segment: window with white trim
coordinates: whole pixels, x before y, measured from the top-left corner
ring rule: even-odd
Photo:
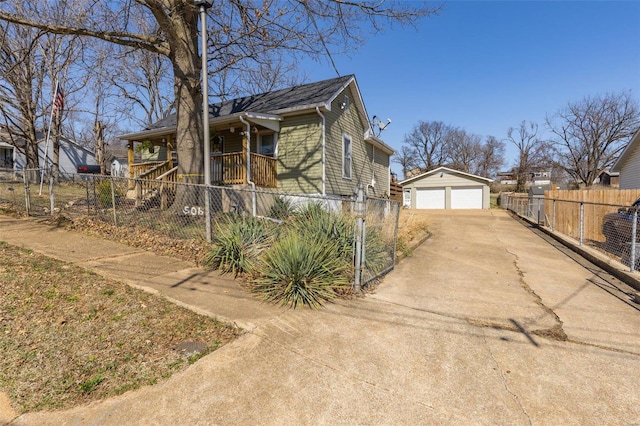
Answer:
[[[352,140],[350,136],[346,134],[343,134],[342,165],[343,174],[343,178],[352,179]]]
[[[268,134],[260,134],[258,137],[258,152],[259,154],[271,157],[275,157],[276,151],[276,147],[277,137],[275,133],[270,133]]]

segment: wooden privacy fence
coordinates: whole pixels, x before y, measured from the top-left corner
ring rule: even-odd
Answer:
[[[610,190],[553,190],[545,191],[544,210],[547,222],[554,230],[574,238],[579,239],[581,231],[583,239],[598,242],[605,241],[602,232],[602,222],[605,214],[616,211],[620,207],[627,207],[634,203],[640,196],[640,189],[626,190],[608,189]],[[582,221],[582,231],[581,228],[581,217],[580,213],[581,205],[583,210]]]
[[[401,203],[403,202],[403,190],[401,185],[396,182],[391,182],[390,185],[390,191],[389,198],[394,201],[397,201]]]

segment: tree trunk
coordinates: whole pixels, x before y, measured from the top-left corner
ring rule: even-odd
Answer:
[[[182,28],[184,32],[182,48],[174,49],[174,58],[172,58],[175,86],[175,96],[177,108],[176,141],[178,160],[178,183],[200,184],[204,183],[203,133],[202,98],[200,79],[200,58],[197,51],[198,39],[196,20],[194,18],[192,23]],[[183,186],[178,185],[173,211],[182,212],[185,207],[199,206],[203,207],[204,198],[202,192],[197,187]]]
[[[27,176],[28,181],[32,183],[38,183],[40,178],[39,167],[40,169],[39,160],[39,156],[37,146],[37,144],[27,140],[25,148],[25,169],[24,171]]]
[[[104,149],[104,124],[100,121],[96,121],[94,126],[94,130],[96,137],[96,161],[100,168],[100,174],[105,176],[106,172],[105,156]]]

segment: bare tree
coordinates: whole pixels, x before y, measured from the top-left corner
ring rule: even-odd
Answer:
[[[439,121],[420,121],[409,134],[405,135],[403,145],[403,150],[404,166],[414,168],[424,172],[446,164],[449,160],[449,156],[448,146],[456,130],[454,127]]]
[[[517,147],[518,153],[517,164],[515,168],[517,173],[516,192],[524,192],[527,180],[527,176],[533,167],[538,167],[545,158],[548,151],[546,143],[538,137],[539,128],[536,122],[527,123],[524,119],[518,128],[509,128],[507,132],[507,140]]]
[[[38,124],[44,123],[43,112],[37,103],[41,98],[44,82],[42,77],[45,73],[44,62],[40,60],[36,45],[44,34],[38,30],[18,26],[4,22],[0,29],[0,111],[5,129],[4,136],[9,144],[13,145],[16,150],[24,155],[26,160],[25,169],[39,169],[39,161],[37,144],[38,140]],[[30,172],[29,180],[36,181],[39,176],[34,172]]]
[[[481,149],[480,136],[469,133],[462,129],[457,129],[449,135],[446,148],[448,155],[449,162],[448,167],[468,173],[476,174],[477,170],[477,164],[480,157]]]
[[[480,146],[479,155],[477,162],[475,174],[488,178],[495,176],[504,163],[505,146],[504,142],[499,140],[493,136],[488,136],[483,144]]]
[[[52,128],[53,143],[53,172],[56,177],[58,172],[58,141],[61,131],[62,110],[55,117],[51,117],[52,105],[54,100],[55,80],[65,80],[65,76],[76,57],[77,51],[73,38],[65,38],[39,30],[2,21],[0,27],[0,115],[5,128],[5,136],[10,144],[25,157],[25,168],[30,169],[29,179],[35,181],[39,177],[36,171],[40,166],[38,150],[38,141]],[[19,2],[11,3],[7,2],[6,7],[12,6],[14,11],[25,13],[36,13],[34,5]]]
[[[0,20],[30,26],[52,33],[88,36],[136,49],[142,49],[167,57],[172,66],[177,118],[177,149],[180,160],[178,173],[184,176],[186,182],[202,182],[203,158],[200,69],[200,58],[198,50],[198,9],[192,0],[118,0],[103,2],[76,0],[76,12],[62,17],[52,11],[62,3],[71,4],[72,0],[53,0],[35,14],[26,14],[4,8],[0,13]],[[438,11],[412,3],[394,3],[390,7],[380,0],[355,2],[340,0],[316,1],[283,1],[267,0],[259,2],[231,0],[226,2],[219,2],[208,12],[209,54],[213,72],[218,72],[241,63],[248,67],[252,62],[267,61],[273,51],[284,51],[297,55],[330,56],[341,49],[349,50],[363,42],[369,29],[375,32],[395,23],[410,24],[422,17]],[[136,25],[138,16],[150,24],[145,29]]]
[[[417,164],[415,156],[413,152],[410,147],[406,146],[402,146],[401,150],[395,153],[392,160],[402,167],[403,177],[405,179],[409,178],[412,172],[416,171],[421,170]]]
[[[622,93],[616,94],[610,93],[594,97],[586,97],[580,101],[569,104],[554,115],[546,119],[548,128],[555,136],[554,143],[559,154],[559,161],[566,172],[576,181],[590,187],[599,174],[613,163],[640,125],[640,112],[637,101],[628,93]]]

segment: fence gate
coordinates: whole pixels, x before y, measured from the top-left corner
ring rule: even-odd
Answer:
[[[400,205],[398,201],[368,197],[364,192],[363,188],[359,187],[355,205],[356,224],[355,229],[355,252],[354,256],[355,272],[354,290],[357,292],[377,278],[393,270],[396,259],[396,247]]]

